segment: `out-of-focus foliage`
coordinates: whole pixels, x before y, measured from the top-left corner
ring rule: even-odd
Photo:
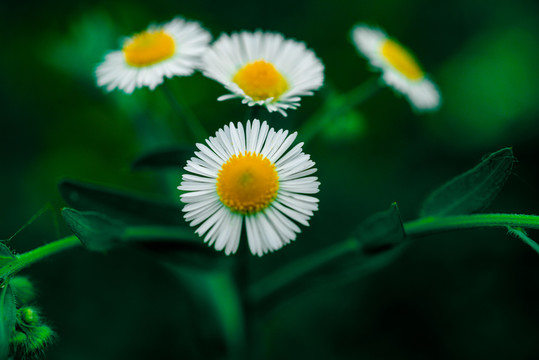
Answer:
[[[50,202],[56,210],[44,215],[10,241],[10,247],[22,252],[70,233],[59,212],[66,204],[79,210],[105,212],[90,201],[103,188],[95,183],[143,194],[135,199],[158,198],[162,207],[148,207],[147,218],[184,227],[177,190],[182,167],[132,171],[131,164],[143,154],[179,147],[193,147],[188,128],[172,112],[162,91],[137,90],[131,97],[118,92],[107,94],[95,85],[94,69],[108,51],[119,47],[123,38],[147,27],[148,23],[166,21],[177,15],[200,21],[216,38],[222,31],[263,28],[306,42],[324,62],[327,86],[312,97],[303,97],[301,107],[286,118],[272,115],[269,119],[273,127],[297,130],[328,101],[374,77],[349,40],[350,27],[360,20],[381,26],[412,50],[441,90],[444,101],[439,112],[417,117],[406,102],[385,87],[362,105],[334,118],[304,146],[317,165],[321,185],[320,210],[294,243],[273,254],[248,260],[251,279],[261,285],[271,272],[285,268],[303,255],[310,259],[322,249],[342,250],[335,240],[346,241],[361,222],[396,200],[405,221],[416,218],[427,195],[445,181],[473,166],[482,155],[510,145],[519,161],[499,197],[491,205],[492,211],[539,213],[539,174],[537,166],[539,128],[538,5],[532,0],[505,2],[462,1],[441,3],[421,1],[275,1],[271,3],[236,2],[118,1],[70,2],[59,0],[46,3],[7,2],[0,12],[3,45],[0,60],[0,95],[2,99],[0,197],[3,205],[0,238],[7,239],[42,206]],[[32,266],[26,272],[38,290],[39,305],[59,339],[45,354],[45,359],[85,359],[212,358],[224,352],[239,353],[244,330],[258,350],[251,358],[480,359],[528,359],[537,357],[539,283],[537,255],[526,246],[496,229],[431,236],[398,250],[384,268],[373,258],[373,271],[362,277],[343,273],[352,281],[333,281],[329,270],[312,274],[300,286],[320,285],[275,303],[260,302],[256,326],[245,331],[230,273],[236,271],[234,259],[211,253],[223,261],[218,267],[205,268],[206,258],[190,256],[172,246],[149,244],[101,253],[73,250]],[[173,92],[188,104],[210,134],[226,123],[245,119],[246,110],[239,101],[217,102],[216,98],[226,92],[216,83],[199,75],[168,81]],[[148,204],[117,199],[123,192],[101,193],[101,200],[109,200],[107,211],[123,205],[123,210],[105,214],[113,218],[127,208]],[[132,225],[143,225],[143,219],[117,219]],[[83,180],[60,183],[65,177]],[[176,265],[191,260],[188,268]]]

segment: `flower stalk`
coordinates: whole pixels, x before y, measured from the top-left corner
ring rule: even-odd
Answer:
[[[512,214],[475,214],[473,215],[464,215],[441,217],[428,217],[409,222],[404,224],[405,234],[411,237],[417,237],[449,231],[473,228],[490,227],[514,227],[539,229],[539,216],[532,215]]]
[[[15,274],[21,270],[42,259],[59,252],[81,245],[81,243],[76,236],[72,235],[42,246],[28,252],[16,256],[13,260],[8,262],[0,268],[0,278],[4,279]]]
[[[341,116],[355,107],[363,103],[377,93],[381,88],[379,80],[373,77],[347,93],[339,96],[335,101],[327,102],[333,104],[329,106],[320,107],[318,111],[305,122],[299,132],[299,139],[306,143],[310,140],[328,124],[334,119]]]
[[[476,228],[493,227],[509,228],[510,233],[518,237],[539,253],[539,245],[527,236],[522,229],[524,228],[539,229],[539,216],[533,215],[511,214],[474,214],[472,215],[465,215],[442,217],[428,217],[409,222],[403,224],[406,237],[411,239],[444,232]],[[297,283],[307,276],[322,268],[331,264],[339,264],[348,256],[361,250],[361,239],[353,238],[335,244],[289,264],[277,270],[250,286],[249,293],[251,300],[256,303],[275,293],[280,289]],[[360,257],[357,261],[363,261]]]

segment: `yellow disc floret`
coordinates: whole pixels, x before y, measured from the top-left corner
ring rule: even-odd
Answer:
[[[249,96],[256,101],[261,100],[265,100],[269,98],[276,100],[288,89],[288,83],[281,73],[274,67],[274,65],[264,60],[258,60],[249,63],[242,67],[235,75],[232,80],[234,82]]]
[[[388,39],[382,44],[381,50],[382,56],[399,72],[410,80],[419,80],[423,78],[424,74],[421,68],[411,53],[398,43],[392,40]]]
[[[279,187],[278,174],[274,164],[268,159],[260,154],[255,154],[248,152],[246,154],[234,155],[222,166],[217,177],[217,192],[222,203],[233,211],[242,214],[252,214],[260,211],[268,207],[276,197]]]
[[[122,50],[124,54],[126,62],[130,65],[136,67],[143,67],[155,64],[167,59],[173,56],[175,52],[175,43],[173,38],[162,30],[148,30],[135,35],[126,42]]]

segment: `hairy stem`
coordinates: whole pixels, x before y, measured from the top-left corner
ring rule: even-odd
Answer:
[[[81,245],[81,243],[75,235],[73,235],[55,241],[19,255],[16,255],[14,260],[9,262],[0,268],[0,278],[4,279],[7,277],[12,275],[38,261],[44,258],[64,250]]]
[[[347,256],[361,249],[361,239],[351,238],[294,261],[276,270],[250,286],[249,293],[250,297],[254,302],[258,302],[271,295],[283,288],[299,282],[310,274],[329,264],[339,264]],[[539,229],[539,216],[514,214],[477,214],[471,215],[452,216],[436,218],[432,217],[415,220],[404,224],[405,234],[411,239],[432,234],[465,229],[488,227],[496,227],[511,228],[528,228]],[[532,240],[521,230],[513,230],[512,233],[517,236],[539,253],[539,245]],[[364,259],[358,258],[358,261],[367,261]]]
[[[515,227],[539,229],[539,216],[532,215],[510,214],[476,214],[472,215],[464,215],[441,217],[428,217],[409,222],[404,224],[405,233],[409,236],[416,237],[449,231],[485,227]]]
[[[537,243],[529,237],[527,235],[525,231],[521,228],[508,227],[508,233],[512,235],[519,238],[520,239],[526,244],[539,254],[539,244]]]

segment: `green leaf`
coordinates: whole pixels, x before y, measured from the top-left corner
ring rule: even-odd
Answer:
[[[348,285],[389,265],[407,249],[407,242],[376,254],[367,254],[361,251],[361,246],[358,238],[351,238],[347,240],[303,257],[279,268],[251,285],[248,291],[250,300],[255,303],[254,307],[260,315],[267,314],[276,310],[281,302],[289,300],[295,296],[302,295],[317,291],[329,291],[336,287]]]
[[[1,320],[0,329],[0,359],[7,359],[10,348],[10,339],[15,327],[16,319],[16,302],[9,284],[3,283],[0,295],[0,322]]]
[[[155,224],[166,225],[181,225],[182,221],[180,203],[176,204],[163,203],[143,198],[139,196],[103,187],[70,180],[65,180],[59,183],[59,189],[62,196],[68,205],[82,211],[96,211],[105,214],[128,224],[139,225],[151,225]]]
[[[186,145],[168,149],[161,149],[150,152],[141,156],[135,160],[133,162],[131,166],[133,170],[150,170],[173,169],[180,170],[186,165],[187,160],[194,156],[196,149],[195,147]]]
[[[0,268],[12,261],[16,259],[14,255],[11,251],[4,243],[0,242]]]
[[[495,198],[505,183],[512,171],[513,165],[516,160],[514,156],[511,148],[504,148],[484,158],[482,162],[472,169],[452,179],[433,192],[425,201],[420,212],[420,217],[456,215],[461,214],[467,214],[481,210],[489,205]]]
[[[102,214],[95,212],[80,212],[74,209],[64,208],[62,211],[62,215],[74,234],[77,236],[87,249],[94,251],[108,251],[122,244],[124,234],[126,229],[126,225],[118,221],[113,220]]]
[[[10,285],[19,305],[27,305],[34,300],[36,291],[31,281],[25,276],[16,276],[10,279]]]
[[[388,265],[398,257],[407,247],[403,226],[397,205],[394,202],[388,210],[375,214],[363,222],[347,241],[337,243],[329,247],[308,255],[281,267],[250,286],[249,291],[249,296],[261,313],[267,312],[275,309],[276,304],[295,295],[301,294],[318,289],[347,284],[356,280]]]
[[[397,204],[393,203],[388,210],[374,214],[362,222],[354,234],[362,246],[363,252],[368,254],[381,252],[387,250],[403,243],[405,238],[404,228]]]
[[[164,261],[208,269],[222,266],[228,264],[230,258],[209,247],[192,229],[178,226],[129,226],[119,221],[97,212],[81,212],[74,209],[64,208],[61,213],[72,231],[89,250],[104,252],[122,246],[135,246],[140,247],[149,252],[160,261]]]

